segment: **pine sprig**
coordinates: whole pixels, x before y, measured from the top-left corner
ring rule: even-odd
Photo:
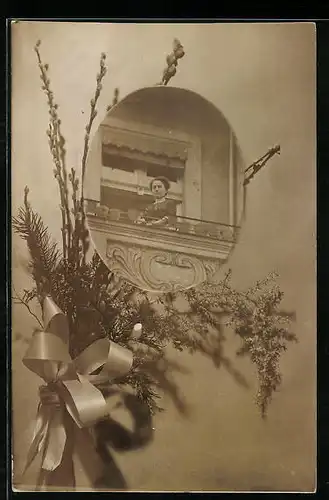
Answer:
[[[53,242],[48,229],[45,225],[40,215],[32,210],[27,198],[29,190],[25,187],[24,204],[18,211],[18,216],[13,218],[12,224],[14,231],[22,237],[27,243],[30,255],[30,259],[29,266],[33,280],[36,284],[38,293],[40,296],[44,293],[48,293],[52,290],[54,273],[57,265],[60,259],[60,252],[55,242]]]
[[[152,415],[159,411],[163,411],[163,408],[159,406],[157,401],[160,397],[158,391],[157,383],[152,378],[148,373],[140,371],[135,370],[126,376],[124,379],[119,381],[119,385],[125,386],[126,385],[130,386],[135,391],[136,395],[143,403],[147,405]]]

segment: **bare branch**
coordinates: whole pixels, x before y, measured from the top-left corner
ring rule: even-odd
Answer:
[[[14,286],[13,289],[16,295],[13,298],[14,302],[16,299],[16,303],[19,304],[24,305],[27,309],[29,313],[33,316],[38,323],[41,328],[43,329],[44,326],[38,317],[31,309],[29,305],[17,292]]]

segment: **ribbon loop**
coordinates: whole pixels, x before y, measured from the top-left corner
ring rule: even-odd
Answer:
[[[107,339],[99,339],[84,350],[75,360],[71,359],[68,346],[69,330],[66,316],[48,295],[43,301],[43,311],[44,331],[37,331],[33,336],[23,361],[26,367],[38,375],[47,382],[46,386],[40,386],[40,402],[35,432],[28,455],[27,469],[42,448],[44,452],[42,468],[51,471],[55,470],[62,461],[67,436],[64,423],[64,412],[67,411],[79,428],[91,426],[109,415],[109,405],[97,385],[104,381],[108,382],[129,372],[133,363],[133,355],[131,351]],[[97,369],[102,369],[98,375],[93,374]]]
[[[102,373],[105,372],[110,379],[123,376],[127,374],[130,370],[132,366],[133,362],[133,353],[129,350],[111,341],[109,348],[108,358],[106,363],[104,366]]]
[[[98,384],[107,381],[113,380],[114,378],[126,375],[131,369],[133,362],[133,353],[129,350],[107,339],[99,339],[88,347],[74,360],[74,364],[78,373],[86,376],[91,383]],[[97,375],[92,373],[101,368],[101,370]]]
[[[61,310],[54,302],[50,296],[46,296],[43,302],[43,319],[44,327],[46,331],[50,331],[55,334],[59,336],[64,342],[64,343],[68,344],[69,338],[69,329],[67,319],[63,312]]]
[[[88,381],[84,380],[82,384],[80,380],[72,380],[70,381],[63,382],[63,391],[61,391],[62,397],[65,402],[66,408],[79,428],[88,427],[94,424],[98,421],[108,416],[108,408],[104,397],[100,390]]]
[[[77,372],[83,375],[89,375],[101,367],[106,363],[108,355],[109,346],[110,342],[106,339],[99,339],[94,342],[90,345],[80,354],[74,359],[74,365],[76,368]]]
[[[45,380],[47,382],[56,380],[59,372],[64,366],[68,366],[71,361],[66,344],[56,335],[49,332],[41,331],[36,331],[33,336],[30,344],[23,360],[24,365]]]

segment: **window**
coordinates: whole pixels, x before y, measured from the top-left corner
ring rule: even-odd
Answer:
[[[155,155],[148,155],[143,159],[139,158],[140,154],[133,155],[130,152],[129,157],[123,149],[121,149],[117,152],[113,152],[106,145],[102,145],[102,165],[110,168],[127,172],[144,171],[147,177],[165,176],[172,182],[177,182],[184,177],[184,170],[185,164],[181,161],[164,157],[158,157]]]
[[[150,196],[139,196],[138,194],[127,191],[111,188],[105,187],[101,187],[101,200],[102,204],[107,206],[110,208],[115,208],[124,211],[126,211],[133,208],[139,211],[144,210],[148,204],[152,201]]]
[[[122,170],[128,172],[133,172],[137,169],[136,161],[133,160],[120,155],[117,155],[106,152],[106,147],[105,149],[103,145],[102,152],[102,165],[113,169],[117,169]]]

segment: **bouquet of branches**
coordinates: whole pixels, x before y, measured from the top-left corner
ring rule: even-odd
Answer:
[[[25,187],[24,202],[13,221],[13,228],[26,242],[30,257],[29,265],[34,284],[32,288],[16,295],[15,300],[24,305],[43,326],[30,307],[34,300],[41,302],[49,294],[66,315],[69,326],[69,342],[70,356],[75,357],[98,338],[107,338],[134,351],[134,363],[129,373],[115,382],[123,386],[130,386],[141,401],[147,405],[152,413],[162,409],[158,403],[162,391],[169,391],[179,410],[184,412],[184,407],[177,387],[170,374],[178,366],[169,360],[166,347],[170,346],[179,351],[204,354],[218,367],[224,364],[241,382],[242,378],[223,354],[224,327],[228,327],[242,340],[237,356],[246,355],[256,367],[258,376],[258,388],[255,400],[264,418],[274,392],[281,385],[280,357],[287,348],[288,343],[297,339],[289,328],[290,316],[279,311],[283,294],[275,282],[276,275],[272,274],[246,291],[236,291],[231,284],[231,272],[227,273],[221,281],[214,283],[205,283],[195,288],[174,293],[166,293],[155,298],[124,281],[119,281],[90,246],[84,211],[83,185],[92,126],[97,113],[96,109],[106,71],[106,54],[101,55],[95,93],[90,102],[90,115],[85,131],[80,180],[76,169],[67,167],[65,143],[62,126],[49,75],[49,65],[41,60],[39,40],[35,47],[43,90],[46,96],[49,110],[49,122],[47,132],[50,151],[54,165],[53,173],[59,188],[62,241],[61,247],[53,240],[40,215],[34,211],[28,199],[29,189]],[[185,54],[182,45],[176,39],[173,52],[167,59],[168,67],[160,84],[166,85],[176,71],[177,61]],[[141,337],[131,336],[135,323],[142,323]],[[118,91],[116,90],[112,106],[118,101]],[[181,307],[182,300],[186,306]]]

